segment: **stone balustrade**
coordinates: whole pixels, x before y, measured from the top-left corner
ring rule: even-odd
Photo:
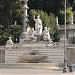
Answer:
[[[66,25],[66,29],[75,29],[75,24],[68,24],[70,25]],[[59,25],[58,30],[64,30],[65,28],[65,26],[63,25]]]

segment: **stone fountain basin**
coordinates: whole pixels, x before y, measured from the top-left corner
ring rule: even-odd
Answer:
[[[25,61],[30,61],[35,62],[33,61],[37,62],[35,61],[41,61],[46,58],[46,56],[36,55],[24,55],[19,58]]]

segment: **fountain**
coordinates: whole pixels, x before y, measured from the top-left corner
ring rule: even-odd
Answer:
[[[53,46],[53,42],[51,38],[50,37],[50,28],[46,27],[45,27],[43,31],[42,20],[41,21],[40,16],[38,13],[36,20],[34,16],[35,24],[35,31],[34,28],[30,28],[29,26],[29,29],[26,29],[27,23],[27,15],[28,17],[27,12],[28,8],[27,4],[28,0],[22,0],[20,1],[24,1],[25,5],[24,3],[24,13],[23,28],[23,32],[21,34],[20,39],[20,43],[18,44],[13,44],[15,45],[11,46],[11,48],[10,52],[8,48],[6,51],[6,57],[4,58],[6,58],[5,62],[7,63],[10,62],[8,63],[12,62],[15,63],[19,62],[26,63],[24,62],[29,63],[31,62],[32,63],[46,62],[47,60],[49,63],[49,57],[47,59],[47,55],[48,57],[49,55],[49,52],[46,52],[50,50],[48,48]],[[12,57],[9,57],[9,53],[11,56]],[[27,49],[32,48],[29,50]],[[13,56],[11,55],[14,54]],[[7,45],[6,46],[7,48]],[[32,52],[29,52],[30,51]],[[11,58],[13,59],[10,59]]]
[[[20,62],[25,63],[23,62],[30,63],[36,63],[43,62],[45,58],[46,60],[47,56],[43,55],[45,56],[42,55],[36,51],[33,51],[28,54],[24,54],[20,56]]]

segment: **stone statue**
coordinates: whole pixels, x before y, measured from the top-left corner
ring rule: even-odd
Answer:
[[[14,44],[11,37],[10,36],[8,41],[7,39],[6,45],[7,49],[9,46],[9,48],[13,47]]]
[[[31,26],[27,27],[27,33],[29,33],[31,29],[30,27]]]
[[[43,35],[43,39],[46,40],[50,40],[50,33],[49,35],[50,28],[44,27]]]
[[[31,28],[31,32],[30,33],[31,37],[34,37],[36,30],[35,32],[34,28]]]
[[[73,12],[71,15],[71,24],[75,24],[73,22]]]
[[[56,25],[59,25],[58,21],[58,17],[56,15]]]
[[[12,38],[10,36],[9,39],[7,42],[7,44],[13,44]]]
[[[35,28],[31,28],[30,34],[30,38],[32,42],[36,41],[37,39],[36,35],[35,37],[36,31],[33,29]]]
[[[36,20],[34,15],[35,26],[35,30],[37,35],[41,35],[42,34],[42,30],[43,26],[42,28],[42,22],[40,18],[40,15],[38,15]]]

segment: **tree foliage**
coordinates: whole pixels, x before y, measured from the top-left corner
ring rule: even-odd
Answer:
[[[0,45],[4,45],[8,39],[9,35],[9,33],[5,30],[4,30],[3,26],[0,26]]]
[[[51,33],[55,35],[57,34],[55,22],[55,16],[58,16],[59,18],[59,24],[64,24],[64,0],[59,0],[61,1],[57,0],[28,0],[28,4],[29,8],[30,8],[28,12],[30,20],[30,26],[33,27],[34,27],[33,15],[37,14],[38,12],[41,16],[41,18],[43,22],[43,26],[46,26],[51,28]],[[22,2],[19,0],[0,0],[0,44],[2,39],[3,42],[4,40],[6,41],[8,38],[8,34],[9,36],[10,34],[10,33],[12,34],[12,32],[17,30],[17,28],[13,29],[14,26],[12,27],[9,25],[14,25],[14,21],[15,22],[16,20],[18,25],[22,25],[23,12],[23,8],[22,8],[24,4],[23,0]],[[70,23],[71,16],[70,16],[72,13],[72,9],[68,8],[67,9],[67,16],[68,14],[67,19],[67,23]],[[67,0],[67,6],[69,6],[73,8],[74,11],[75,9],[75,5],[74,0]],[[7,32],[6,30],[9,28],[11,31],[9,34],[8,30]],[[30,13],[29,12],[30,11],[32,11],[32,14]],[[35,11],[31,10],[34,9],[35,9]],[[7,38],[6,40],[5,40],[5,38]]]
[[[20,34],[22,31],[22,29],[20,25],[10,25],[8,28],[8,32],[13,35],[13,33],[16,33],[20,35]]]
[[[70,24],[72,20],[73,10],[72,12],[72,7],[71,6],[67,6],[66,13],[66,23],[69,24]],[[65,17],[64,19],[65,14],[64,10],[60,10],[59,15],[58,13],[59,20],[59,24],[63,25],[62,24],[64,25]]]
[[[19,42],[19,37],[22,31],[22,27],[19,25],[11,25],[8,27],[8,31],[10,35],[11,37],[12,35],[12,38],[15,43],[18,42]],[[16,40],[17,38],[17,42]]]
[[[0,0],[0,24],[4,26],[5,26],[6,29],[8,25],[14,24],[15,19],[16,20],[18,24],[22,24],[22,20],[21,22],[23,12],[23,8],[22,8],[24,4],[23,0],[22,2],[19,0]],[[64,0],[59,0],[61,1],[57,0],[29,0],[28,2],[28,6],[31,8],[28,10],[34,9],[39,10],[37,9],[42,10],[46,12],[47,12],[48,15],[51,13],[55,14],[57,17],[59,14],[60,10],[64,10]],[[74,5],[74,0],[67,0],[67,5],[70,5],[72,8]]]
[[[72,20],[71,20],[73,15],[72,8],[73,7],[67,7],[66,13],[67,17],[66,15],[67,19],[67,24],[70,24]]]
[[[40,9],[45,11],[49,14],[52,13],[56,15],[57,15],[60,9],[64,9],[64,0],[59,0],[61,1],[57,0],[29,0],[29,7],[32,9]]]
[[[19,2],[19,0],[10,0],[12,1],[8,0],[1,0],[0,3],[0,24],[4,26],[5,26],[5,28],[19,18],[21,14],[21,8],[22,6]]]

